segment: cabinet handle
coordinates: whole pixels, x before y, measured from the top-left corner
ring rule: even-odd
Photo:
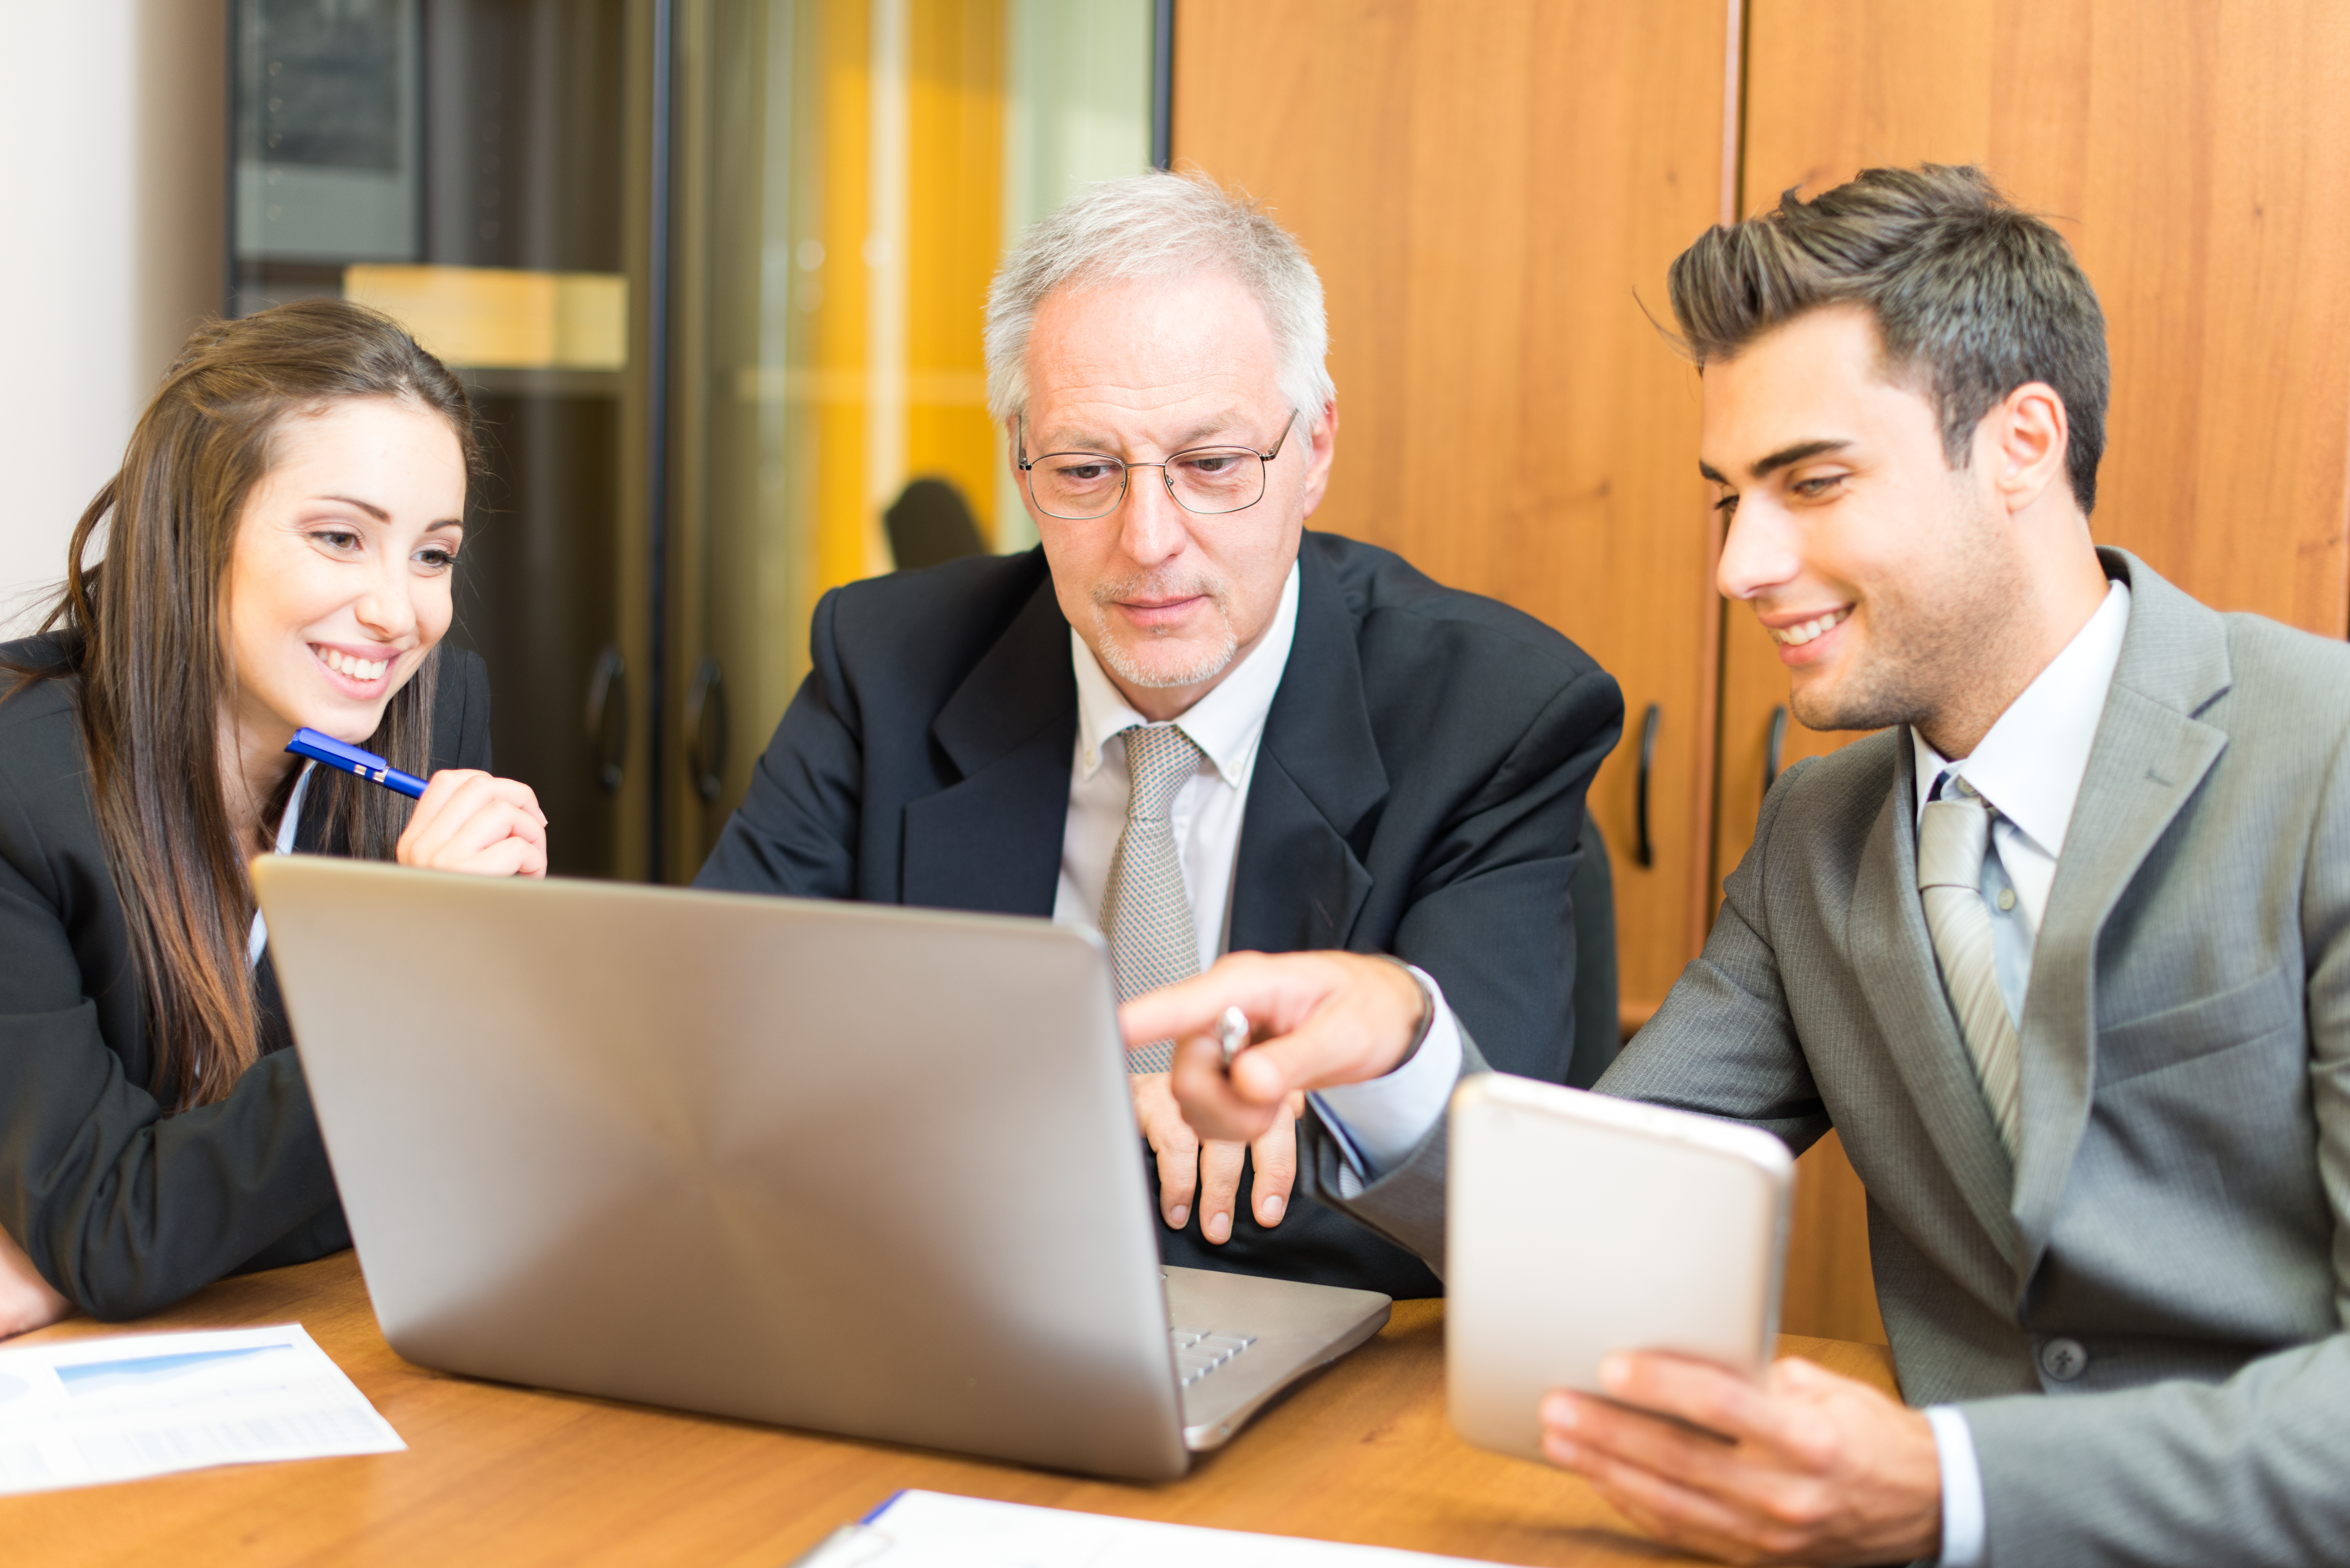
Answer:
[[[1766,796],[1782,771],[1784,744],[1789,718],[1789,710],[1783,704],[1774,706],[1772,711],[1767,737],[1763,778],[1763,792]]]
[[[728,727],[721,667],[714,659],[705,659],[696,670],[686,704],[685,724],[690,738],[688,764],[695,792],[705,804],[713,803],[722,793],[728,744]]]
[[[598,654],[588,683],[585,709],[585,735],[591,763],[598,784],[608,794],[618,794],[623,785],[629,741],[629,715],[625,662],[619,647],[608,644]]]
[[[1641,729],[1636,790],[1636,828],[1635,858],[1638,865],[1644,868],[1653,866],[1654,853],[1650,829],[1650,787],[1661,717],[1661,706],[1652,702],[1646,708]]]

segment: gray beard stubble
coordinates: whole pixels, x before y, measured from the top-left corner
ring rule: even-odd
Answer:
[[[1097,586],[1091,592],[1097,633],[1097,644],[1102,662],[1121,680],[1139,689],[1170,689],[1194,685],[1211,680],[1224,670],[1237,651],[1238,642],[1232,630],[1229,591],[1222,583],[1201,579],[1162,584],[1144,573],[1118,583]],[[1156,597],[1205,596],[1216,606],[1222,630],[1222,639],[1191,665],[1171,672],[1145,670],[1112,632],[1107,607],[1149,589]]]

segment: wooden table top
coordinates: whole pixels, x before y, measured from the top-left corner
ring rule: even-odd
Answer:
[[[1685,1562],[1638,1539],[1578,1478],[1471,1449],[1452,1434],[1443,1416],[1441,1302],[1402,1302],[1381,1335],[1301,1387],[1178,1482],[1152,1485],[1100,1481],[942,1454],[455,1377],[403,1362],[380,1334],[353,1253],[308,1264],[224,1282],[137,1325],[102,1325],[78,1319],[11,1343],[24,1345],[103,1334],[301,1323],[410,1445],[406,1453],[215,1469],[131,1483],[0,1500],[0,1532],[10,1564],[383,1564],[681,1563],[778,1568],[902,1487],[1210,1526],[1380,1544],[1530,1565]],[[1891,1365],[1883,1346],[1784,1336],[1781,1348],[1891,1390]]]

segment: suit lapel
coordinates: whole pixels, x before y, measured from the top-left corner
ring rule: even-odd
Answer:
[[[905,904],[1049,917],[1053,912],[1069,796],[1077,706],[1066,626],[1047,576],[1001,639],[983,658],[933,721],[931,735],[962,776],[959,783],[906,806],[901,884]]]
[[[2042,929],[2037,936],[2022,1026],[2022,1119],[2012,1214],[2023,1251],[2019,1280],[2028,1282],[2044,1250],[2069,1170],[2085,1127],[2095,1075],[2095,954],[2099,935],[2146,859],[2226,747],[2226,733],[2192,717],[2231,683],[2223,619],[2121,551],[2106,550],[2107,571],[2132,586],[2132,607],[2123,648],[2064,845]]]
[[[1345,946],[1373,883],[1350,840],[1357,827],[1388,794],[1388,782],[1370,723],[1356,639],[1356,624],[1341,588],[1308,537],[1301,548],[1298,621],[1289,659],[1268,715],[1251,783],[1238,857],[1231,920],[1231,949],[1279,951]]]
[[[1944,1166],[1957,1182],[1973,1216],[2009,1263],[2016,1262],[2015,1238],[2009,1210],[2012,1181],[2010,1162],[1948,1000],[1916,887],[1916,770],[1914,751],[1906,727],[1898,732],[1895,781],[1863,851],[1849,911],[1849,938],[1864,995]]]

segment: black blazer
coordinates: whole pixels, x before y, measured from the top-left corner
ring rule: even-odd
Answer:
[[[1575,939],[1569,892],[1589,780],[1619,735],[1623,704],[1615,680],[1559,633],[1496,602],[1435,584],[1393,554],[1331,535],[1305,534],[1295,641],[1265,727],[1247,802],[1231,912],[1231,948],[1274,951],[1330,948],[1397,953],[1431,972],[1496,1067],[1558,1082],[1572,1055]],[[1078,717],[1068,634],[1041,549],[855,583],[825,596],[813,616],[811,670],[697,881],[702,887],[1050,917],[1054,910]],[[1182,1233],[1160,1232],[1167,1262],[1380,1289],[1401,1298],[1441,1293],[1422,1262],[1307,1199],[1301,1189],[1282,1225],[1263,1231],[1242,1203],[1225,1247],[1201,1239],[1197,1210]]]
[[[351,1244],[267,954],[257,971],[264,1054],[221,1102],[171,1116],[150,1092],[153,1062],[122,914],[95,823],[77,713],[67,681],[49,679],[0,702],[0,1221],[57,1289],[99,1319],[125,1319],[154,1311],[226,1274],[311,1260]],[[488,684],[478,655],[444,648],[436,700],[432,767],[489,768]],[[43,638],[0,645],[0,658],[17,664],[60,662],[58,639]],[[323,826],[307,808],[296,842],[305,851],[325,848]]]

